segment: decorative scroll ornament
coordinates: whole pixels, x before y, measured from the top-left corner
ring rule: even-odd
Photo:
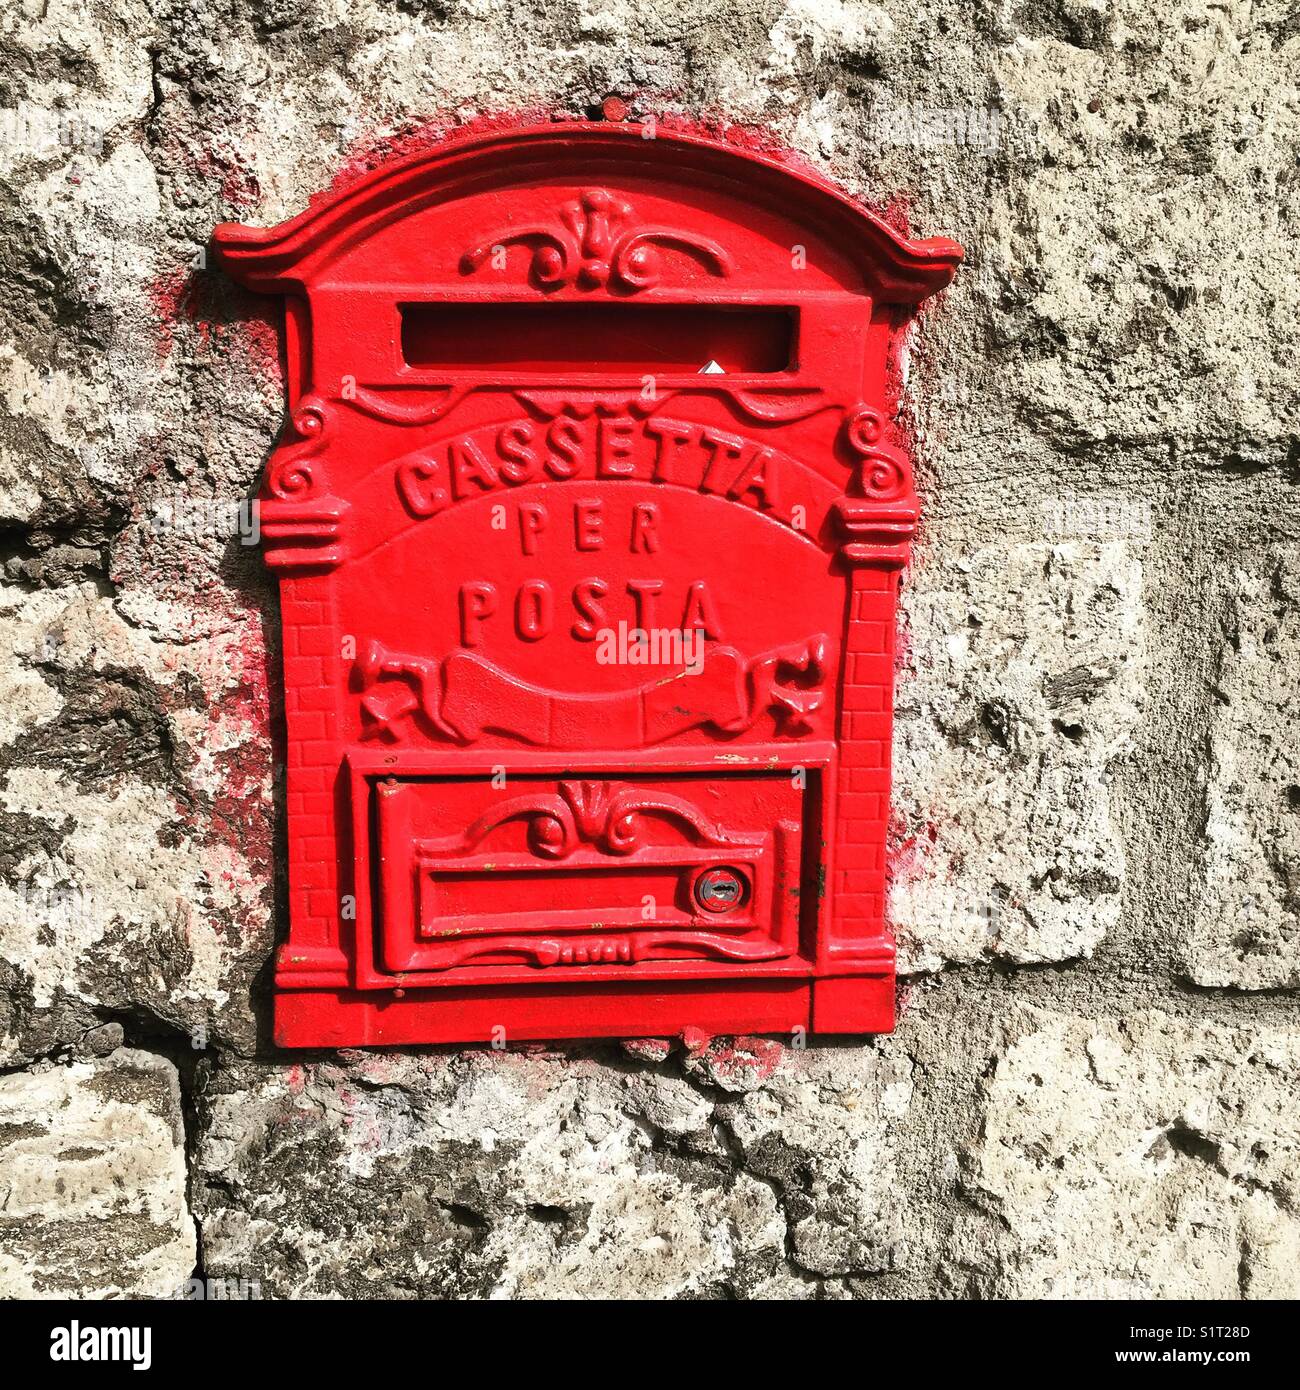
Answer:
[[[329,494],[322,453],[335,430],[335,407],[314,392],[303,397],[292,412],[284,436],[268,461],[259,506],[265,563],[280,573],[324,571],[335,567],[344,557],[342,525],[349,508],[346,500]]]
[[[579,419],[630,414],[638,418],[652,415],[685,391],[723,396],[734,405],[738,413],[763,425],[789,424],[837,406],[822,388],[743,388],[730,384],[724,376],[703,375],[698,378],[698,385],[661,387],[649,393],[644,389],[579,389],[547,390],[533,387],[513,389],[513,395],[533,413],[547,420],[563,415]]]
[[[404,405],[357,385],[346,394],[328,399],[314,392],[304,396],[291,413],[284,437],[269,459],[264,490],[267,497],[281,502],[304,503],[323,498],[328,491],[321,454],[335,430],[338,403],[345,404],[372,418],[395,424],[423,426],[441,419],[468,393],[469,387],[445,388],[435,393],[432,401],[417,405]]]
[[[745,415],[764,424],[786,424],[805,419],[824,410],[835,408],[836,402],[821,388],[730,388],[723,385],[722,389]]]
[[[470,743],[486,732],[496,732],[537,747],[574,748],[593,746],[593,739],[613,746],[640,747],[657,744],[693,728],[705,727],[725,736],[745,732],[767,711],[775,713],[777,733],[798,738],[812,730],[811,718],[824,704],[827,638],[822,633],[747,660],[733,647],[711,647],[698,674],[681,673],[628,691],[604,695],[573,694],[545,689],[521,680],[478,654],[459,649],[440,661],[391,651],[377,641],[368,642],[354,664],[362,695],[363,736],[401,739],[407,715],[419,715],[435,733],[458,743]]]
[[[403,405],[382,394],[360,386],[354,386],[349,394],[340,397],[365,415],[389,423],[419,426],[434,423],[450,412],[472,389],[467,386],[438,388],[431,403],[412,406]]]
[[[476,959],[510,957],[541,967],[613,964],[636,964],[647,959],[698,958],[738,961],[767,961],[789,956],[790,948],[765,936],[728,937],[696,931],[673,930],[607,937],[563,938],[503,935],[443,946],[438,958],[422,962],[422,969],[439,971],[470,963]]]
[[[290,416],[289,429],[294,437],[279,445],[270,459],[267,470],[266,489],[270,496],[285,501],[304,501],[321,495],[327,490],[316,457],[324,446],[333,424],[334,416],[332,408],[321,396],[311,394],[303,397]]]
[[[847,414],[843,426],[844,440],[859,462],[859,478],[863,496],[882,501],[898,498],[910,491],[910,477],[906,461],[898,451],[883,443],[885,423],[882,413],[868,405],[859,405]]]
[[[532,793],[508,800],[478,818],[461,833],[446,840],[422,842],[422,853],[439,856],[471,853],[496,830],[513,821],[525,821],[530,852],[542,858],[567,859],[580,845],[589,845],[609,856],[627,856],[642,848],[646,817],[672,823],[692,842],[721,849],[760,843],[752,838],[728,835],[718,826],[708,821],[697,807],[680,796],[600,781],[561,781],[558,793]]]
[[[631,414],[639,418],[649,416],[664,406],[678,394],[676,390],[661,390],[649,393],[643,389],[613,389],[609,390],[568,388],[563,390],[527,389],[515,388],[511,394],[531,412],[547,421],[563,416],[585,420],[594,416],[606,418]]]
[[[662,277],[662,247],[671,247],[698,259],[712,275],[725,278],[734,270],[731,258],[719,242],[672,228],[628,225],[633,217],[632,206],[603,189],[589,189],[578,199],[565,202],[559,210],[559,226],[534,225],[502,228],[463,254],[460,271],[469,276],[502,249],[514,245],[532,246],[530,277],[546,290],[572,285],[588,291],[609,285],[632,293],[655,286]]]

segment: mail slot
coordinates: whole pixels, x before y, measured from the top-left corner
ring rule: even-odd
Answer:
[[[962,251],[948,239],[908,240],[812,174],[699,135],[574,122],[456,141],[379,169],[271,230],[222,225],[213,238],[220,265],[249,288],[284,297],[289,419],[266,467],[260,502],[264,558],[280,580],[291,923],[275,964],[275,1040],[286,1048],[662,1035],[686,1031],[862,1033],[894,1026],[894,947],[885,916],[894,625],[899,580],[919,513],[908,461],[892,430],[887,387],[908,315],[953,277]]]

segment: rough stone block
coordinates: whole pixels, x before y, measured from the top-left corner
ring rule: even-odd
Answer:
[[[1300,1292],[1300,1125],[1293,1100],[1300,1085],[1300,1034],[1201,1024],[1150,1011],[1111,1021],[1024,1009],[1009,1021],[1006,1044],[983,1088],[981,1135],[968,1153],[961,1187],[973,1202],[995,1215],[1003,1235],[983,1281],[982,1296],[992,1298],[1294,1299]]]
[[[543,1297],[810,1296],[823,1276],[892,1266],[900,1243],[900,1217],[890,1184],[891,1124],[907,1110],[910,1080],[865,1047],[821,1054],[792,1051],[764,1083],[746,1074],[747,1093],[713,1092],[734,1075],[729,1063],[713,1057],[706,1089],[667,1071],[528,1053],[350,1057],[341,1065],[275,1066],[239,1063],[218,1073],[204,1103],[196,1177],[207,1275],[260,1282],[264,1296]]]
[[[0,1078],[0,1298],[163,1298],[179,1296],[196,1265],[195,1228],[188,1209],[183,1127],[176,1069],[167,1061],[147,1053],[122,1048],[104,1059],[61,1065],[45,1063]]]
[[[264,676],[252,672],[262,658],[260,633],[247,621],[208,622],[184,605],[140,604],[129,624],[115,605],[86,584],[32,592],[0,585],[0,639],[11,656],[8,713],[15,726],[0,753],[0,1064],[30,1060],[76,1038],[99,1021],[96,1009],[108,1008],[175,1029],[202,1047],[214,1042],[250,1051],[257,1033],[249,991],[274,937],[268,911],[271,865],[270,749],[247,704],[252,684],[265,696]]]
[[[1211,723],[1205,829],[1204,886],[1184,949],[1185,968],[1197,984],[1251,989],[1300,987],[1300,743],[1295,725],[1300,704],[1300,548],[1273,549],[1233,570],[1228,620],[1218,658]]]
[[[989,958],[1032,964],[1089,955],[1118,917],[1126,865],[1108,782],[1108,768],[1127,745],[1142,700],[1142,615],[1139,562],[1125,542],[989,545],[962,556],[930,555],[918,566],[905,591],[904,655],[896,700],[893,851],[890,916],[900,943],[901,969],[919,972]]]

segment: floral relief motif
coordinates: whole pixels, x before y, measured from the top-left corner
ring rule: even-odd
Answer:
[[[604,189],[590,189],[577,199],[568,200],[559,208],[558,225],[531,225],[503,228],[465,252],[461,260],[461,272],[469,276],[510,245],[531,246],[530,276],[544,290],[573,285],[586,291],[610,286],[631,293],[658,285],[663,273],[662,248],[671,247],[700,261],[711,274],[724,278],[733,271],[731,257],[719,243],[708,238],[670,228],[632,225],[633,207]]]
[[[535,856],[553,859],[565,859],[584,844],[610,856],[626,856],[642,848],[646,817],[674,824],[689,841],[719,847],[750,843],[745,838],[730,835],[704,817],[699,809],[681,797],[598,781],[560,781],[557,794],[537,793],[510,799],[475,821],[461,834],[446,842],[426,842],[427,851],[438,854],[461,853],[476,849],[493,832],[511,821],[525,821],[529,848]]]

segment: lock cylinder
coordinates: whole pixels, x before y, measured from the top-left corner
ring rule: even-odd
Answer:
[[[724,913],[742,905],[748,897],[748,886],[745,876],[738,870],[728,867],[715,867],[707,870],[699,876],[695,883],[694,896],[700,907],[712,913]]]

